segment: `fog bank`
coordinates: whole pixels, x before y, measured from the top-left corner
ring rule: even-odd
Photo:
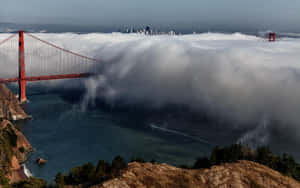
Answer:
[[[84,104],[92,103],[96,99],[104,100],[108,103],[116,105],[119,100],[125,101],[129,104],[146,105],[156,108],[169,104],[183,105],[200,112],[205,111],[215,117],[232,121],[232,129],[236,126],[244,126],[248,128],[253,128],[253,132],[245,134],[241,141],[257,138],[262,138],[263,142],[267,142],[268,135],[260,135],[261,132],[267,132],[271,129],[283,130],[291,134],[293,139],[297,139],[300,134],[298,113],[300,113],[300,40],[292,38],[281,38],[278,42],[270,43],[261,38],[237,33],[230,34],[207,33],[203,34],[176,36],[148,36],[136,34],[88,34],[80,35],[69,33],[63,34],[35,34],[39,37],[63,47],[101,60],[97,70],[97,76],[83,81],[86,92]],[[1,34],[0,40],[9,35]]]

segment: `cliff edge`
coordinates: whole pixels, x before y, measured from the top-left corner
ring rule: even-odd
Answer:
[[[26,138],[9,120],[15,121],[18,120],[28,119],[28,116],[21,107],[15,95],[7,88],[5,84],[0,84],[0,169],[1,173],[9,178],[11,182],[15,182],[26,178],[20,165],[22,163],[26,160],[26,155],[32,151],[32,147]]]
[[[20,106],[19,103],[19,102],[14,94],[7,88],[5,84],[0,84],[0,119],[4,119],[11,120],[15,121],[18,120],[28,119],[29,117]]]
[[[15,127],[11,122],[7,120],[3,120],[0,124],[0,170],[6,174],[7,176],[11,181],[11,182],[15,182],[21,180],[26,179],[26,177],[23,172],[22,167],[19,165],[26,160],[26,155],[33,150],[30,144],[23,134],[17,129]]]
[[[107,181],[100,185],[91,186],[95,188],[152,188],[210,188],[220,187],[227,188],[225,187],[236,188],[281,188],[300,188],[300,184],[292,178],[286,177],[278,172],[258,163],[247,161],[238,161],[240,162],[224,164],[218,166],[214,166],[210,169],[194,170],[184,169],[178,168],[165,164],[139,163],[134,162],[129,164],[127,169],[124,170],[120,177]]]

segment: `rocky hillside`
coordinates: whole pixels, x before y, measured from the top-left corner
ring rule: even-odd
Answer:
[[[101,185],[96,185],[92,188],[189,188],[217,188],[215,187],[245,188],[300,188],[300,184],[293,179],[282,175],[278,172],[257,163],[248,161],[240,161],[236,163],[226,164],[215,166],[209,169],[197,170],[180,169],[166,164],[138,163],[134,162],[129,164],[127,169],[123,171],[120,177],[105,182]]]
[[[13,182],[23,179],[24,179],[20,164],[26,160],[26,154],[32,151],[32,148],[28,141],[22,133],[17,129],[15,127],[12,123],[7,120],[3,120],[0,124],[0,170],[6,174],[9,178]]]
[[[7,176],[11,182],[15,182],[26,178],[23,173],[20,164],[26,160],[26,155],[33,149],[25,137],[9,120],[14,120],[12,121],[27,119],[28,116],[21,107],[16,97],[4,84],[0,84],[0,173],[1,176]]]
[[[19,120],[26,119],[29,117],[19,105],[19,103],[15,95],[7,88],[5,84],[0,84],[0,119],[15,120],[13,121]]]

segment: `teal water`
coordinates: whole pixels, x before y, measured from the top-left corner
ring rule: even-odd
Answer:
[[[29,155],[26,165],[33,175],[51,181],[58,172],[67,172],[73,167],[89,162],[97,163],[101,159],[111,161],[115,156],[120,155],[129,160],[133,157],[141,157],[147,160],[155,160],[160,162],[164,162],[176,165],[185,164],[192,164],[196,158],[208,153],[211,149],[212,145],[194,137],[190,137],[186,134],[177,131],[173,132],[166,129],[161,130],[156,128],[151,125],[143,124],[140,125],[134,121],[133,126],[129,125],[132,121],[127,119],[122,116],[104,111],[99,107],[82,111],[80,103],[70,103],[64,100],[59,94],[48,92],[43,92],[42,94],[32,95],[28,97],[30,101],[26,106],[26,112],[34,118],[26,122],[22,127],[22,131],[34,148],[34,152]],[[34,161],[40,157],[45,159],[49,162],[42,166],[38,166]]]
[[[149,161],[153,159],[159,162],[168,163],[174,165],[191,165],[197,157],[209,154],[214,146],[219,145],[228,145],[237,142],[245,133],[249,132],[253,135],[253,130],[248,130],[240,129],[230,124],[212,122],[202,119],[199,121],[198,115],[194,115],[186,116],[189,112],[174,113],[171,111],[157,113],[153,116],[151,112],[144,114],[131,109],[127,110],[122,109],[117,113],[113,110],[111,111],[99,104],[92,108],[87,108],[83,110],[81,101],[76,91],[62,95],[63,92],[58,92],[54,90],[46,90],[45,87],[33,87],[29,85],[28,90],[28,96],[29,102],[25,108],[27,113],[33,117],[21,125],[22,131],[34,148],[34,152],[29,155],[26,164],[27,167],[34,176],[46,179],[51,182],[58,172],[67,172],[73,167],[89,162],[96,164],[99,160],[111,161],[115,156],[120,155],[124,157],[127,161],[134,157],[140,157]],[[293,155],[300,162],[300,153],[298,149],[298,140],[289,139],[284,132],[277,130],[259,129],[259,134],[255,135],[255,140],[259,140],[263,136],[267,135],[269,138],[269,145],[273,152],[280,154],[287,152]],[[48,161],[45,165],[39,166],[34,162],[39,158],[43,158]],[[11,87],[14,91],[17,88]]]

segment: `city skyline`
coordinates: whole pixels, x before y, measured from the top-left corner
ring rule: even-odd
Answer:
[[[11,0],[6,2],[0,8],[0,22],[7,22],[29,24],[57,24],[74,25],[89,26],[120,27],[125,25],[129,26],[150,25],[154,27],[162,26],[166,27],[189,28],[220,29],[224,28],[238,31],[241,30],[258,30],[271,29],[283,31],[293,31],[300,32],[300,26],[297,21],[300,20],[300,1],[295,0],[291,0],[287,3],[281,0],[261,1],[257,0],[249,1],[227,0],[228,1],[209,0],[200,1],[192,0],[187,1],[171,0],[166,0],[162,2],[157,0],[150,1],[130,0],[112,0],[108,2],[101,0],[93,0],[88,2],[81,0],[67,0],[61,1],[55,0],[49,1],[29,0],[25,1]]]

